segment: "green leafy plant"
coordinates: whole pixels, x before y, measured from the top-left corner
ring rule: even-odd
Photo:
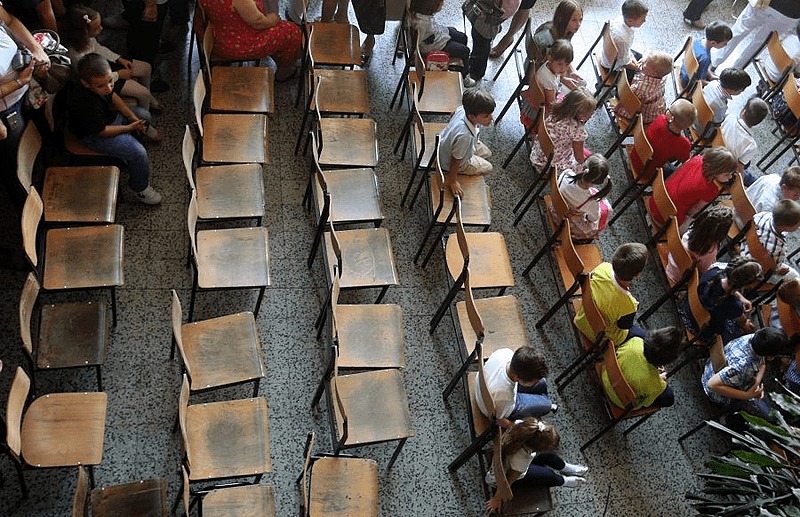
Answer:
[[[686,497],[694,509],[701,515],[727,516],[800,517],[800,432],[789,425],[781,414],[777,416],[777,425],[763,419],[741,412],[747,423],[748,430],[741,433],[709,420],[708,425],[729,435],[735,448],[724,456],[716,456],[706,464],[710,472],[698,475],[705,481],[702,493],[688,493]],[[800,397],[790,392],[788,395],[770,394],[778,406],[791,415],[800,416]]]

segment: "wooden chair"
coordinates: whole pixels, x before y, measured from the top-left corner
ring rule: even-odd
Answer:
[[[539,121],[544,118],[543,104],[545,100],[544,93],[536,80],[532,80],[527,89],[522,89],[518,95],[519,99],[520,110],[522,110],[522,103],[529,101],[523,100],[523,94],[527,91],[529,95],[531,106],[535,113],[533,117],[533,121],[530,127],[525,130],[523,135],[517,142],[509,155],[501,167],[506,168],[515,154],[517,153],[524,143],[529,142],[533,129],[539,127]]]
[[[623,73],[623,69],[619,66],[619,53],[613,40],[610,33],[610,22],[606,20],[598,37],[587,52],[586,56],[590,57],[596,79],[595,97],[598,105],[603,104],[605,100],[613,91],[617,83],[619,74]],[[602,41],[602,52],[611,59],[611,66],[607,69],[601,64],[599,56],[595,52],[596,45]],[[580,67],[587,57],[584,57],[581,61],[577,68],[581,68]]]
[[[648,247],[652,247],[658,242],[664,240],[664,236],[669,225],[669,221],[677,216],[677,209],[670,198],[665,185],[662,168],[658,168],[652,183],[652,197],[655,203],[656,209],[664,222],[661,225],[654,217],[649,202],[650,196],[643,197],[641,201],[644,205],[647,214],[649,219],[652,235],[651,239],[647,243]]]
[[[196,393],[226,386],[233,386],[249,382],[254,382],[253,397],[257,397],[261,379],[266,377],[266,369],[263,361],[261,344],[253,313],[244,312],[197,322],[182,324],[182,307],[177,293],[173,288],[171,317],[173,336],[170,359],[174,359],[176,346],[180,353],[184,372],[189,377],[190,391]]]
[[[777,92],[790,77],[791,72],[795,65],[792,57],[788,55],[776,31],[772,31],[769,36],[766,42],[766,46],[770,59],[779,72],[779,78],[776,82],[771,79],[762,60],[756,55],[753,62],[755,68],[761,81],[763,81],[767,84],[768,88],[762,92],[762,98],[769,99]]]
[[[267,401],[264,397],[189,405],[189,380],[184,373],[178,404],[179,425],[184,446],[183,465],[188,472],[189,482],[207,482],[232,478],[255,477],[254,484],[258,484],[263,474],[271,471],[270,448],[268,426]]]
[[[318,154],[318,163],[322,169],[364,167],[377,167],[378,160],[377,124],[372,118],[365,118],[322,117],[320,110],[320,103],[315,103],[314,107],[315,117],[313,121],[311,133],[315,136]],[[315,90],[315,98],[320,98],[320,89],[323,78],[318,75]]]
[[[614,214],[607,226],[611,226],[631,204],[641,197],[646,190],[651,186],[656,176],[655,170],[648,174],[654,151],[646,135],[643,121],[640,116],[633,129],[633,145],[631,149],[635,150],[642,164],[641,168],[636,168],[631,157],[632,150],[628,149],[627,155],[623,161],[628,178],[628,184],[623,192],[612,205]],[[620,208],[617,207],[627,198],[627,202]]]
[[[78,472],[78,480],[73,501],[72,517],[86,517],[90,508],[92,517],[116,517],[122,515],[134,515],[138,517],[167,517],[166,494],[166,482],[162,478],[142,480],[135,482],[95,488],[89,492],[89,477],[84,467],[79,465]]]
[[[245,484],[227,483],[222,485],[191,491],[189,476],[185,466],[181,466],[182,480],[182,488],[179,496],[183,502],[185,516],[189,517],[192,505],[198,504],[198,517],[223,517],[234,515],[265,517],[276,517],[274,489],[271,484]],[[177,508],[177,499],[172,511]]]
[[[401,208],[405,203],[420,170],[424,174],[434,169],[433,160],[438,148],[438,135],[448,124],[443,122],[425,122],[419,110],[415,83],[412,87],[412,111],[413,115],[412,128],[413,138],[410,139],[413,165],[408,184],[401,200]],[[408,207],[412,209],[424,182],[424,175],[420,180]],[[395,155],[398,149],[397,144],[394,150]]]
[[[523,51],[519,48],[519,44],[524,40],[527,44],[525,46],[527,50],[529,40],[532,40],[534,28],[529,17],[526,23],[512,49],[495,75],[493,81],[497,80],[503,68],[512,57],[514,58],[517,74],[518,83],[514,91],[511,95],[498,116],[494,121],[495,126],[500,122],[514,101],[519,101],[519,96],[525,86],[531,85],[537,81],[529,81],[536,70],[536,64],[531,57],[523,55]]]
[[[261,165],[256,163],[246,164],[229,164],[193,167],[196,148],[195,141],[187,124],[183,141],[182,155],[188,183],[191,190],[197,193],[198,209],[198,218],[205,220],[242,219],[254,218],[257,226],[261,226],[264,210],[264,190]]]
[[[254,163],[269,164],[267,116],[262,113],[208,113],[204,115],[202,111],[207,92],[204,78],[202,73],[198,73],[193,91],[193,101],[194,115],[201,139],[201,149],[200,156],[203,163]]]
[[[458,292],[462,288],[468,267],[471,271],[471,285],[473,289],[499,289],[498,297],[505,293],[506,288],[515,285],[509,254],[503,234],[495,232],[466,233],[462,222],[461,199],[455,196],[456,231],[448,236],[445,243],[445,260],[449,284],[452,279],[453,284],[431,321],[429,332],[433,332]]]
[[[403,382],[402,371],[397,368],[374,370],[340,376],[338,369],[338,347],[333,348],[333,374],[327,384],[328,413],[334,453],[337,457],[341,450],[361,446],[398,440],[398,443],[387,466],[389,470],[399,455],[407,439],[415,435],[412,427],[408,399]]]
[[[272,113],[274,109],[274,74],[272,69],[266,66],[244,67],[216,66],[212,67],[211,60],[214,44],[213,26],[209,22],[206,27],[203,39],[203,56],[208,74],[211,91],[209,104],[211,111],[253,113]]]
[[[403,324],[403,312],[401,306],[389,304],[362,304],[340,305],[338,301],[340,292],[340,281],[338,274],[334,277],[330,292],[331,330],[331,355],[326,372],[319,384],[311,406],[317,405],[334,367],[333,348],[338,352],[338,368],[361,370],[405,367],[405,346]],[[320,339],[324,324],[318,328],[317,339]]]
[[[615,346],[607,346],[602,356],[602,362],[596,364],[595,368],[600,385],[604,386],[603,373],[607,376],[608,387],[612,390],[623,404],[622,408],[616,405],[609,397],[607,391],[603,388],[603,395],[606,411],[611,420],[601,431],[580,447],[580,451],[584,451],[601,437],[613,428],[621,421],[625,419],[638,418],[636,422],[624,431],[622,435],[626,435],[642,424],[661,408],[652,406],[646,407],[637,407],[638,403],[637,394],[626,380],[617,362]]]
[[[32,333],[32,323],[40,289],[39,283],[34,273],[29,273],[21,294],[19,309],[21,341],[32,371],[70,368],[91,367],[95,370],[98,391],[103,391],[101,370],[106,358],[109,335],[107,307],[104,303],[90,302],[69,302],[39,305],[36,323],[36,334]],[[33,392],[35,392],[35,375]]]
[[[800,92],[794,80],[788,80],[783,84],[782,89],[787,106],[786,110],[775,114],[775,118],[776,128],[780,135],[780,139],[764,154],[756,165],[763,170],[768,170],[787,150],[792,149],[796,160],[798,156],[796,144],[800,138]],[[793,126],[787,127],[783,126],[780,122],[784,114],[790,111],[799,120]],[[783,149],[769,161],[766,165],[762,165],[768,158],[771,155],[782,145],[784,145]]]
[[[791,337],[800,332],[800,316],[793,305],[787,303],[779,297],[777,299],[777,309],[782,327],[783,327],[784,332],[787,336]]]
[[[334,228],[335,224],[324,209],[318,223],[323,227],[328,226],[328,231],[324,232],[322,249],[328,285],[332,285],[334,277],[340,272],[340,289],[359,289],[377,287],[381,289],[375,304],[380,302],[390,286],[399,284],[399,280],[389,232],[386,228],[355,229],[338,231]],[[330,213],[335,211],[329,191],[325,196],[325,203],[330,209]],[[308,256],[307,267],[312,267],[316,253]],[[324,319],[325,311],[324,307],[319,319]]]
[[[656,247],[661,266],[662,278],[666,291],[655,303],[639,316],[638,320],[643,323],[669,299],[673,299],[679,291],[684,290],[689,282],[689,278],[696,266],[694,259],[683,244],[676,219],[672,218],[669,223],[666,232],[667,242],[657,242]],[[671,255],[682,275],[678,281],[673,282],[667,277],[666,272],[670,256]]]
[[[312,455],[316,435],[312,432],[308,436],[304,452],[305,458],[301,475],[296,479],[301,491],[300,504],[300,517],[378,517],[378,472],[377,463],[371,459],[329,455],[317,456]]]
[[[697,113],[697,120],[702,131],[698,132],[695,125],[689,126],[689,134],[692,145],[691,152],[708,147],[715,147],[723,145],[722,134],[714,122],[714,112],[708,103],[703,93],[702,85],[697,84],[691,95],[691,101],[695,108]]]
[[[720,250],[718,255],[722,256],[726,253],[732,250],[738,250],[738,246],[744,238],[747,231],[753,223],[753,219],[756,214],[756,210],[746,193],[746,191],[741,174],[733,174],[733,182],[730,187],[731,203],[736,215],[731,225],[728,235],[729,240]]]
[[[627,74],[621,73],[616,86],[616,96],[609,99],[604,105],[605,109],[617,138],[610,148],[605,153],[606,158],[610,158],[617,149],[619,149],[623,142],[631,133],[636,126],[638,121],[641,117],[641,102],[632,90],[627,77]],[[621,117],[616,111],[619,106],[624,107],[630,118]],[[620,151],[624,166],[625,164],[625,157],[624,152]]]
[[[14,461],[24,499],[28,499],[29,491],[22,472],[25,467],[45,468],[77,466],[89,466],[90,485],[94,486],[93,466],[99,464],[102,459],[108,395],[102,392],[64,393],[52,393],[35,399],[25,408],[30,392],[30,379],[22,367],[18,367],[8,395],[6,415],[6,441],[9,453]]]
[[[439,140],[437,136],[436,141],[436,152],[433,159],[436,168],[428,176],[428,225],[426,232],[414,258],[415,265],[424,249],[435,226],[440,226],[440,232],[423,260],[422,267],[425,268],[430,258],[437,247],[436,242],[440,242],[446,230],[452,224],[455,213],[454,195],[446,185],[445,173],[442,169],[439,157]],[[482,175],[460,175],[457,177],[464,195],[461,201],[461,210],[462,222],[464,226],[480,227],[483,231],[487,231],[491,223],[491,200],[490,189]]]
[[[303,137],[307,135],[307,122],[316,110],[327,116],[334,115],[351,116],[355,115],[361,117],[370,114],[370,100],[367,82],[367,75],[365,70],[348,70],[320,68],[316,66],[316,56],[314,52],[317,46],[307,46],[305,71],[302,75],[297,104],[302,93],[305,99],[305,108],[295,148],[295,155],[299,152]],[[316,24],[309,33],[309,38],[313,43]],[[317,93],[317,86],[321,77],[322,85]],[[320,24],[324,26],[344,24]]]
[[[722,337],[717,335],[714,341],[709,348],[709,353],[714,373],[717,373],[727,366],[727,360],[724,353],[724,347]],[[707,425],[708,420],[704,420],[691,430],[685,433],[678,438],[678,443],[681,444],[686,439]],[[722,416],[726,412],[717,405],[710,405],[711,419],[716,419]]]
[[[698,330],[695,334],[689,329],[684,326],[685,331],[688,339],[687,348],[690,352],[685,354],[685,358],[667,374],[668,379],[674,375],[688,364],[699,358],[704,350],[717,336],[713,335],[709,336],[705,332],[711,319],[710,313],[703,305],[699,297],[698,289],[699,283],[699,271],[695,268],[690,275],[686,296],[688,297],[690,313],[697,325]]]
[[[22,212],[22,229],[23,245],[26,256],[42,288],[49,291],[80,289],[109,289],[111,294],[113,322],[116,326],[117,317],[116,304],[116,287],[124,284],[123,273],[123,227],[119,225],[100,225],[50,229],[46,231],[43,238],[39,230],[43,212],[43,202],[35,188],[31,187]],[[45,243],[43,250],[41,246],[42,239]]]
[[[192,192],[187,213],[187,222],[190,240],[190,252],[193,269],[193,282],[188,321],[192,321],[197,290],[210,290],[258,288],[259,294],[253,314],[257,317],[266,287],[271,281],[269,265],[268,233],[266,228],[258,227],[197,231],[198,210],[196,193]]]
[[[535,165],[531,164],[534,174],[534,179],[522,197],[515,206],[513,212],[517,215],[512,226],[516,226],[528,210],[538,198],[539,195],[547,184],[553,172],[551,165],[554,154],[554,144],[546,128],[545,119],[540,113],[537,123],[537,138],[546,160],[544,165],[538,169]]]
[[[115,165],[100,166],[47,167],[45,174],[42,195],[44,206],[44,222],[61,224],[66,223],[114,223],[120,170]],[[17,156],[17,177],[27,193],[33,184],[33,175],[34,165],[42,146],[42,138],[34,123],[29,123],[24,131],[19,144]]]
[[[674,94],[676,98],[687,98],[694,89],[696,84],[703,78],[698,77],[699,69],[699,63],[694,52],[693,43],[693,38],[690,34],[679,53],[675,56],[672,78]],[[685,66],[689,81],[685,85],[681,79],[681,69]],[[682,53],[684,57],[682,63],[677,59]]]

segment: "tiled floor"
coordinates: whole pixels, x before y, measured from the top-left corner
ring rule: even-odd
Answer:
[[[177,494],[180,436],[172,433],[180,381],[180,363],[170,360],[169,289],[177,289],[187,311],[192,278],[187,268],[186,181],[179,151],[190,106],[186,93],[185,50],[164,57],[158,70],[173,88],[160,96],[169,108],[155,120],[166,137],[162,144],[150,147],[154,186],[165,196],[162,206],[148,208],[136,202],[126,188],[122,187],[116,220],[125,226],[125,286],[118,291],[120,315],[102,373],[109,401],[103,463],[95,469],[98,486],[152,477],[166,478],[170,502]],[[436,253],[426,271],[411,262],[427,221],[421,201],[411,212],[398,206],[411,167],[391,153],[406,113],[387,108],[403,64],[390,65],[394,23],[389,23],[368,68],[372,111],[377,122],[380,145],[379,183],[402,285],[390,289],[384,301],[403,306],[408,363],[404,374],[416,436],[409,440],[391,472],[384,471],[393,445],[369,446],[352,452],[379,461],[381,516],[483,516],[484,499],[477,460],[470,460],[458,473],[449,473],[446,466],[468,442],[467,419],[460,391],[443,404],[440,393],[458,366],[457,337],[449,317],[431,335],[426,331],[430,318],[446,292],[441,252]],[[268,229],[273,279],[257,321],[268,372],[260,394],[268,399],[273,470],[263,481],[274,484],[279,517],[295,514],[299,495],[294,481],[300,470],[306,433],[317,431],[319,452],[331,450],[325,409],[311,410],[310,401],[325,364],[324,346],[314,340],[313,322],[325,296],[325,279],[319,258],[310,271],[304,263],[312,239],[312,218],[300,207],[308,170],[307,160],[292,153],[302,114],[292,107],[296,82],[277,86],[277,111],[269,120],[271,163],[264,168],[267,212],[263,225]],[[562,395],[552,394],[562,409],[551,418],[562,436],[561,454],[568,460],[590,465],[589,482],[579,489],[553,488],[556,516],[674,516],[691,514],[683,495],[699,486],[695,475],[710,454],[724,450],[724,444],[706,429],[680,447],[675,439],[708,415],[695,368],[689,366],[673,379],[677,403],[625,438],[621,425],[581,455],[578,448],[604,424],[598,392],[584,373]],[[493,196],[493,230],[505,234],[518,283],[508,292],[520,298],[533,345],[546,353],[552,373],[559,373],[577,353],[566,311],[562,310],[539,332],[532,326],[553,300],[556,282],[544,260],[526,278],[520,274],[544,239],[539,217],[533,212],[516,228],[510,211],[528,182],[524,156],[518,156],[505,171],[498,167],[521,134],[515,107],[499,125],[482,131],[482,138],[495,152],[496,172],[487,178]],[[22,502],[11,460],[0,455],[0,516],[68,516],[76,480],[75,468],[25,472],[33,496]],[[24,361],[19,346],[17,308],[25,273],[9,259],[0,273],[0,352],[5,367],[0,375],[0,408],[4,405],[15,367]],[[681,19],[684,0],[651,0],[648,22],[637,34],[635,48],[676,51],[690,32]],[[253,309],[254,293],[200,293],[195,317],[204,318]],[[586,1],[584,23],[574,42],[580,58],[606,19],[617,14],[618,0]],[[645,239],[645,229],[633,208],[599,242],[606,258],[622,242]],[[93,377],[86,372],[39,372],[39,393],[93,389]],[[588,148],[604,152],[611,139],[607,116],[598,111],[589,123]],[[646,308],[662,290],[652,264],[632,289]],[[3,201],[2,246],[13,247],[18,241],[18,224]],[[513,89],[513,65],[497,83],[486,84],[502,105]],[[712,2],[704,18],[733,21],[731,0]],[[556,1],[540,1],[533,10],[536,24],[550,17]],[[460,27],[459,3],[452,0],[440,17]],[[658,326],[673,322],[672,306],[666,305],[648,323]],[[209,400],[248,397],[248,386],[205,397]],[[46,295],[48,300],[98,298],[99,294]],[[616,156],[613,173],[618,193],[624,174]],[[762,150],[774,138],[759,127]],[[373,295],[348,296],[343,299],[368,303]],[[739,108],[746,94],[732,102],[731,112]],[[579,71],[588,79],[591,73],[588,63]],[[500,64],[492,60],[490,74]]]

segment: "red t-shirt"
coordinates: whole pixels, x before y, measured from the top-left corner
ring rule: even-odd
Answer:
[[[667,191],[677,210],[677,222],[681,225],[685,220],[688,210],[701,200],[709,203],[715,199],[719,192],[717,187],[713,181],[709,182],[703,177],[703,157],[699,154],[688,161],[671,176],[665,183]],[[654,199],[650,198],[650,205],[651,210],[657,222],[663,224]]]
[[[661,167],[670,160],[677,160],[684,162],[689,158],[691,146],[691,142],[682,135],[677,135],[669,131],[665,114],[661,114],[649,125],[646,134],[648,140],[653,148],[654,154],[647,171],[645,171],[645,177],[654,172],[656,168]],[[631,152],[631,161],[635,170],[640,170],[643,164],[635,149]]]

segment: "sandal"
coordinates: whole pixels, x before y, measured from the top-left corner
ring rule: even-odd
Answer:
[[[687,18],[684,18],[684,22],[692,27],[697,29],[701,29],[701,30],[706,28],[706,24],[700,19],[695,20],[691,20]]]

